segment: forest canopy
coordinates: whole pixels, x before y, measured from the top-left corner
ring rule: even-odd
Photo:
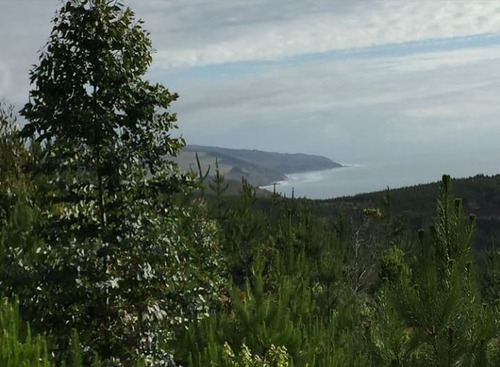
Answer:
[[[431,215],[422,221],[432,226],[416,231],[394,210],[395,204],[389,192],[382,201],[347,212],[326,210],[321,202],[284,197],[274,193],[258,199],[254,188],[243,180],[238,195],[225,195],[228,183],[216,165],[212,180],[206,180],[203,171],[194,174],[181,173],[173,159],[184,148],[184,139],[174,136],[177,120],[171,108],[178,96],[162,85],[151,83],[144,77],[153,57],[151,40],[132,10],[115,0],[70,0],[54,16],[52,33],[30,75],[32,88],[29,101],[19,113],[27,122],[18,130],[15,111],[3,102],[0,112],[0,365],[7,366],[326,366],[500,366],[500,317],[498,299],[500,292],[500,254],[495,248],[478,254],[472,249],[476,226],[475,215],[465,215],[462,201],[454,198],[450,177],[444,174]]]

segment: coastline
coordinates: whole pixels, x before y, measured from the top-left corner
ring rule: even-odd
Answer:
[[[343,168],[356,167],[361,166],[354,164],[340,164],[340,166],[336,167],[317,170],[304,171],[284,174],[285,178],[284,180],[275,181],[271,183],[264,185],[257,186],[259,189],[263,189],[272,192],[275,190],[275,187],[292,186],[293,188],[293,183],[299,183],[297,182],[307,183],[318,182],[324,179],[324,173],[335,170],[338,170]],[[304,175],[306,175],[306,179],[304,179]]]

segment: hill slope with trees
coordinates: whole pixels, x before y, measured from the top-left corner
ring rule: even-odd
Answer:
[[[222,367],[453,366],[492,367],[500,365],[500,251],[491,247],[478,254],[472,251],[477,218],[463,210],[463,201],[454,198],[451,178],[445,175],[439,185],[422,192],[435,194],[432,212],[418,201],[413,204],[426,226],[417,231],[393,211],[400,199],[410,211],[412,190],[397,199],[352,198],[347,201],[316,201],[283,197],[277,194],[258,198],[255,189],[243,180],[238,195],[228,195],[224,174],[216,169],[212,181],[205,183],[203,169],[197,181],[180,172],[176,163],[167,159],[180,153],[185,141],[171,137],[176,122],[169,110],[177,96],[158,84],[152,84],[143,78],[152,60],[152,44],[132,10],[110,0],[69,0],[55,16],[51,36],[31,74],[30,100],[21,111],[28,124],[19,132],[14,111],[3,104],[0,109],[0,366],[133,367]],[[478,198],[490,180],[478,176]],[[482,209],[480,201],[468,199],[468,209]],[[484,208],[483,215],[489,216],[493,207]]]
[[[302,172],[322,170],[341,167],[341,165],[325,157],[321,156],[305,154],[291,154],[267,152],[256,150],[234,149],[194,145],[187,145],[175,160],[184,171],[194,170],[196,172],[198,168],[196,156],[197,154],[203,173],[210,169],[209,175],[215,174],[215,162],[217,162],[220,171],[225,175],[227,179],[232,179],[240,181],[243,177],[249,183],[254,186],[262,186],[271,185],[276,182],[285,180],[287,174]]]
[[[337,215],[359,210],[369,207],[384,207],[389,206],[393,214],[403,218],[412,228],[416,230],[430,225],[435,215],[435,199],[439,192],[439,182],[418,185],[385,191],[355,195],[355,196],[318,201],[318,214],[326,216],[332,214]],[[476,248],[495,247],[500,245],[500,175],[489,176],[485,175],[477,175],[473,177],[454,179],[454,194],[461,199],[466,213],[475,215],[477,219],[477,232],[475,242]]]

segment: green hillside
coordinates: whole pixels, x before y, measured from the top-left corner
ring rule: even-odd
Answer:
[[[327,158],[322,156],[303,154],[290,154],[266,152],[256,150],[234,149],[193,145],[188,145],[180,154],[176,159],[182,170],[187,171],[192,170],[197,171],[198,169],[195,156],[197,153],[203,172],[207,172],[210,168],[209,175],[215,174],[215,162],[218,162],[220,172],[224,174],[226,178],[231,179],[240,180],[243,176],[252,186],[259,186],[270,185],[278,181],[286,179],[286,174],[311,171],[321,170],[341,167],[341,165]]]
[[[357,211],[364,208],[372,207],[383,208],[388,206],[387,199],[389,197],[389,210],[395,215],[403,219],[414,229],[424,228],[431,225],[436,208],[435,198],[439,195],[439,181],[415,186],[363,194],[347,197],[317,201],[317,207],[320,214],[326,216]],[[454,179],[453,183],[455,196],[461,198],[466,213],[474,213],[477,219],[477,233],[475,244],[476,248],[483,248],[500,243],[500,175],[489,176],[485,175],[477,175],[473,177]]]

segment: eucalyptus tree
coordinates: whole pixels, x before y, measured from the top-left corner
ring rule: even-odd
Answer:
[[[184,145],[184,140],[172,133],[176,127],[176,115],[168,110],[178,96],[159,84],[153,84],[144,77],[152,61],[152,45],[147,33],[131,9],[114,0],[73,0],[67,2],[54,17],[51,35],[30,75],[32,86],[30,100],[20,112],[28,121],[22,131],[23,136],[36,139],[43,149],[40,163],[30,171],[38,184],[40,219],[35,226],[44,244],[36,249],[38,283],[32,286],[38,290],[22,305],[35,324],[55,335],[62,349],[69,328],[77,328],[87,349],[99,352],[100,356],[121,365],[141,355],[157,361],[167,358],[161,344],[170,338],[175,327],[206,310],[207,295],[214,295],[217,283],[199,275],[200,268],[214,268],[218,260],[212,256],[216,247],[211,234],[214,227],[197,214],[188,228],[193,234],[186,235],[179,222],[186,213],[175,202],[174,197],[189,186],[189,181],[168,158],[176,155]],[[204,251],[206,257],[194,256]]]

